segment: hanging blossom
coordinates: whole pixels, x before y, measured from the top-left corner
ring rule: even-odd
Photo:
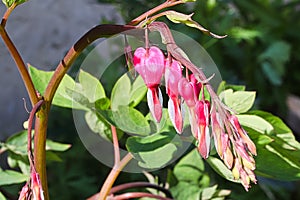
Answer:
[[[141,75],[148,89],[147,94],[147,100],[150,111],[152,115],[157,122],[160,122],[162,115],[162,96],[161,91],[159,87],[161,79],[163,75],[165,66],[165,58],[163,52],[157,47],[153,46],[145,49],[141,47],[136,49],[134,53],[133,62],[135,68],[137,72]]]
[[[44,194],[42,188],[42,187],[38,173],[35,172],[35,170],[33,170],[30,175],[30,181],[25,184],[20,192],[18,200],[30,200],[28,199],[35,200],[44,200]]]
[[[145,83],[148,89],[147,94],[147,98],[149,109],[154,119],[159,123],[162,116],[162,103],[163,101],[160,86],[161,80],[164,74],[166,91],[169,98],[168,103],[168,109],[169,117],[176,131],[180,134],[183,130],[183,119],[184,113],[182,107],[183,102],[187,105],[190,125],[192,134],[196,140],[196,144],[199,154],[205,159],[209,157],[212,138],[217,152],[219,156],[231,171],[235,179],[240,181],[247,192],[250,187],[250,182],[256,183],[257,181],[254,173],[255,167],[255,161],[253,157],[257,154],[255,145],[249,137],[247,133],[240,124],[237,117],[227,109],[213,91],[207,89],[208,83],[199,79],[195,74],[191,74],[187,70],[187,77],[183,77],[182,73],[184,66],[177,60],[170,55],[166,58],[161,50],[158,47],[152,46],[149,48],[139,48],[134,52],[133,61],[134,67],[141,76]],[[205,91],[215,98],[205,99]]]
[[[165,66],[165,77],[166,85],[165,83],[166,88],[166,92],[169,97],[168,106],[168,112],[173,125],[178,133],[181,133],[183,128],[183,116],[181,106],[181,98],[179,97],[178,84],[182,77],[182,67],[178,61],[171,59],[166,59]]]

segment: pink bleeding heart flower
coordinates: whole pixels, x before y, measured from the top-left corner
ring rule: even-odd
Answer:
[[[194,74],[192,74],[189,76],[190,80],[191,84],[192,84],[194,91],[194,95],[195,101],[198,101],[199,99],[199,95],[201,91],[202,85],[195,77]]]
[[[223,123],[219,114],[219,113],[216,112],[216,109],[214,105],[213,104],[211,111],[211,121],[212,131],[214,139],[214,141],[217,152],[222,159],[225,157],[223,156],[226,151],[227,147],[229,144],[229,139],[227,134],[225,134],[225,131]]]
[[[171,121],[175,128],[178,133],[181,133],[183,128],[183,118],[181,110],[181,101],[179,97],[178,87],[178,83],[181,79],[182,75],[182,71],[181,66],[176,60],[172,60],[171,64],[168,58],[166,61],[166,63],[165,76],[167,93],[169,97],[168,106],[168,110]]]
[[[44,196],[38,173],[34,172],[32,172],[31,175],[31,184],[32,198],[35,200],[44,200]]]
[[[210,104],[208,101],[204,100],[201,100],[196,103],[195,111],[196,115],[196,119],[198,126],[198,131],[196,139],[198,140],[198,148],[199,152],[204,159],[208,158],[210,147],[210,143],[209,124],[209,112]]]
[[[152,115],[157,122],[160,122],[162,115],[162,103],[161,92],[159,86],[162,76],[164,72],[164,62],[165,58],[163,52],[157,47],[153,46],[147,49],[141,47],[136,49],[135,53],[134,51],[133,63],[136,70],[142,77],[147,87],[148,87],[147,98],[149,108]]]
[[[27,200],[28,199],[30,194],[30,190],[27,182],[22,188],[20,193],[19,196],[18,200]]]
[[[247,133],[241,126],[239,122],[237,117],[235,115],[231,115],[229,119],[231,123],[232,127],[233,125],[234,130],[239,136],[245,144],[247,148],[253,155],[257,155],[256,151],[256,147],[252,140],[249,137]]]

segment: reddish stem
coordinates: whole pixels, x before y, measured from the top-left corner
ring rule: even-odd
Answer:
[[[142,21],[143,20],[149,17],[155,13],[161,11],[163,9],[174,6],[179,4],[183,4],[184,2],[180,0],[168,0],[163,3],[159,5],[144,13],[138,17],[134,19],[130,22],[129,21],[128,25],[136,25]]]
[[[112,196],[112,200],[123,200],[137,198],[145,197],[154,198],[160,200],[172,200],[172,199],[160,196],[161,195],[157,195],[144,192],[130,192],[123,194],[113,197]]]

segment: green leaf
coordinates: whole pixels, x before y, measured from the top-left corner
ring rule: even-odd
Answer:
[[[6,200],[5,196],[0,192],[0,200]]]
[[[226,179],[233,182],[239,183],[239,181],[235,180],[232,173],[225,165],[220,159],[212,156],[209,156],[206,161],[216,172]]]
[[[177,150],[177,147],[181,145],[181,141],[179,136],[174,132],[165,132],[161,133],[157,133],[149,136],[143,137],[134,136],[127,139],[126,144],[127,150],[132,153],[135,159],[138,160],[138,164],[142,167],[152,169],[160,168],[164,166],[173,159],[173,156]]]
[[[204,171],[204,165],[203,161],[198,152],[197,149],[195,149],[189,153],[180,160],[176,165],[173,172],[176,177],[179,181],[184,181],[189,182],[194,184],[198,184],[199,180],[202,178]]]
[[[80,70],[79,75],[79,82],[82,87],[82,94],[89,99],[90,102],[94,102],[99,99],[104,98],[106,97],[104,88],[103,87],[99,80],[90,74],[82,70]]]
[[[96,109],[105,110],[109,109],[111,104],[110,105],[110,101],[109,99],[105,97],[106,98],[102,98],[95,101],[95,107]]]
[[[271,138],[272,142],[266,144],[257,144],[257,156],[255,159],[257,168],[255,172],[259,175],[271,178],[288,181],[296,180],[300,180],[300,143],[296,141],[296,140],[290,129],[285,125],[281,119],[269,113],[261,111],[251,111],[250,114],[254,114],[264,119],[273,126],[273,131],[267,132],[267,136]]]
[[[217,191],[217,185],[213,185],[215,186],[208,187],[203,189],[203,191],[201,195],[201,200],[208,200],[212,199],[214,195]]]
[[[100,135],[100,136],[108,141],[112,141],[112,137],[111,126],[102,116],[94,112],[90,111],[88,111],[87,113],[86,111],[85,118],[87,123],[90,129],[94,132]],[[121,131],[117,131],[118,135],[118,138],[121,138],[123,133]]]
[[[7,139],[6,144],[5,142],[5,147],[12,152],[19,155],[27,155],[27,131],[25,130],[14,135]],[[64,151],[70,148],[72,146],[68,144],[64,144],[56,142],[55,142],[49,139],[47,139],[46,142],[46,150],[49,151]]]
[[[143,115],[143,114],[136,109],[131,107],[125,106],[119,106],[117,110],[116,111],[112,111],[111,119],[115,124],[118,128],[125,132],[139,135],[144,136],[150,134],[151,130],[150,131],[150,126],[147,120]]]
[[[62,144],[64,143],[55,142],[49,139],[47,139],[46,142],[46,151],[64,151],[68,150],[71,146],[70,144]]]
[[[27,155],[19,155],[12,152],[8,152],[8,156],[7,161],[8,165],[12,168],[19,168],[23,174],[30,174],[30,168],[29,164],[28,157]]]
[[[20,183],[27,181],[29,177],[27,176],[29,175],[25,175],[16,171],[10,170],[6,170],[4,171],[0,171],[0,186],[4,185],[8,185]]]
[[[47,151],[46,154],[46,158],[47,162],[55,161],[56,162],[62,162],[63,160],[58,156],[59,155],[51,151]]]
[[[63,78],[56,92],[52,103],[55,105],[68,108],[81,109],[86,110],[87,108],[73,101],[72,95],[71,95],[66,91],[69,90],[74,90],[75,88],[75,82],[67,73]],[[32,67],[34,66],[29,66],[29,69],[30,75],[32,79],[36,89],[43,95],[44,95],[45,90],[50,80],[54,73],[53,71],[49,71],[37,70],[39,69]]]
[[[196,28],[204,33],[213,37],[216,38],[220,39],[225,37],[227,36],[220,36],[210,32],[210,31],[206,29],[191,18],[193,14],[188,15],[174,11],[170,10],[171,11],[165,11],[164,14],[168,19],[174,23],[182,23],[186,25],[191,27]]]
[[[111,98],[111,108],[112,110],[116,110],[121,106],[125,106],[129,105],[132,107],[136,106],[144,97],[147,91],[147,88],[144,83],[140,75],[135,80],[133,80],[129,77],[132,77],[127,73],[120,77],[114,86],[112,91]]]
[[[242,125],[253,129],[259,132],[264,134],[265,133],[271,133],[269,132],[273,131],[273,127],[269,122],[262,118],[258,116],[254,115],[243,114],[241,115],[237,115],[238,119],[241,124]]]
[[[183,200],[198,200],[200,199],[201,189],[200,191],[198,185],[191,184],[187,182],[180,182],[175,186],[170,189],[170,190],[174,198],[174,199]]]
[[[18,6],[19,5],[26,2],[27,1],[29,0],[2,0],[2,1],[6,6],[7,8],[11,7],[15,2]]]
[[[239,91],[233,92],[233,90],[231,89],[229,89],[224,91],[220,94],[220,98],[223,99],[223,100],[225,104],[236,112],[238,113],[242,113],[246,112],[253,106],[256,94],[255,92],[245,91]]]
[[[162,116],[160,122],[158,123],[153,117],[151,113],[148,113],[146,117],[147,120],[150,121],[150,125],[153,133],[154,132],[157,133],[162,132],[166,132],[175,131],[175,129],[169,117],[168,110],[165,108],[163,108]],[[188,117],[187,116],[188,125],[189,123]]]

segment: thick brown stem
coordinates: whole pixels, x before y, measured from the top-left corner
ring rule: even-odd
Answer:
[[[46,149],[45,151],[46,143],[46,138],[48,121],[49,109],[49,103],[45,102],[37,113],[36,116],[35,124],[34,145],[34,165],[36,170],[40,177],[40,179],[44,193],[45,200],[49,199],[47,180],[46,165]]]

